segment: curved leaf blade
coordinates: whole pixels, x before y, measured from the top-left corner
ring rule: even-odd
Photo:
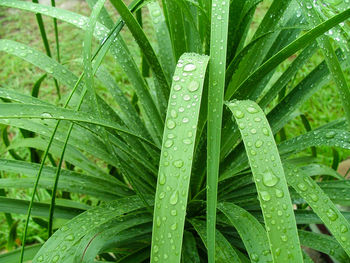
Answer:
[[[303,262],[292,205],[282,165],[275,141],[271,129],[263,112],[257,104],[251,101],[235,101],[227,104],[236,120],[242,136],[257,189],[267,231],[272,255],[274,262],[282,262],[287,259],[291,262]]]

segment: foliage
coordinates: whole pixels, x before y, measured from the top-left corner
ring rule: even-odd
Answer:
[[[350,66],[349,35],[350,8],[339,1],[323,1],[319,5],[314,1],[274,1],[252,36],[252,17],[261,1],[162,0],[161,4],[156,1],[134,0],[127,6],[122,0],[111,0],[107,9],[105,0],[86,0],[92,11],[89,17],[55,7],[55,1],[49,6],[18,0],[0,0],[0,6],[35,13],[47,54],[11,39],[0,39],[0,50],[29,62],[47,73],[34,83],[31,96],[0,87],[0,119],[3,141],[10,158],[0,160],[0,171],[17,174],[19,178],[1,177],[0,212],[4,212],[11,231],[8,243],[13,246],[19,222],[12,219],[12,214],[26,214],[21,249],[0,255],[0,262],[100,262],[312,262],[304,247],[319,251],[339,262],[348,262],[350,254],[349,213],[345,210],[349,203],[349,181],[333,170],[337,165],[337,153],[331,168],[321,163],[317,156],[317,147],[325,146],[350,149],[349,123],[350,117],[350,94],[344,71]],[[345,117],[312,130],[307,117],[301,116],[307,132],[294,138],[285,139],[288,123],[300,115],[299,108],[314,94],[330,81],[331,76],[336,84],[344,107]],[[69,23],[85,31],[82,52],[82,74],[77,76],[61,63],[57,20]],[[108,51],[122,68],[132,86],[133,97],[129,97],[102,63]],[[38,98],[41,83],[48,76],[53,77],[57,96],[63,98],[57,105]],[[30,219],[47,230],[49,239],[41,244],[26,244]],[[142,56],[141,65],[137,64],[122,36],[124,26],[130,31],[138,45]],[[42,15],[53,18],[55,33],[57,60],[52,57]],[[326,58],[296,82],[295,78],[319,49]],[[4,189],[32,188],[30,200],[8,198]],[[156,43],[152,42],[142,25],[143,19],[151,19]],[[96,79],[110,92],[108,100],[100,95]],[[23,138],[12,141],[8,129],[17,129]],[[110,12],[117,11],[120,16],[116,21],[112,20]],[[274,74],[281,64],[285,68],[280,75]],[[306,152],[307,148],[312,148],[312,157]],[[68,94],[60,92],[67,87]],[[44,193],[47,199],[38,198]]]

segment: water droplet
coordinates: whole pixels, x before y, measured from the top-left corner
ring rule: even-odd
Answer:
[[[173,162],[173,164],[176,168],[180,168],[183,167],[183,163],[184,164],[182,160],[177,160]]]
[[[191,139],[187,138],[183,140],[183,143],[188,145],[192,143]]]
[[[187,118],[183,118],[182,122],[184,123],[188,123],[189,121],[189,119]]]
[[[312,201],[317,202],[319,199],[317,195],[315,194],[310,194],[310,197]]]
[[[191,81],[188,87],[188,89],[190,92],[194,92],[194,91],[198,90],[199,87],[199,83],[198,82],[193,80],[194,81]]]
[[[70,234],[66,236],[65,239],[65,240],[69,241],[73,241],[74,240],[74,236],[71,234]]]
[[[252,253],[250,257],[252,260],[252,261],[257,262],[259,261],[259,258],[257,254],[253,253]]]
[[[179,194],[178,191],[176,191],[171,195],[170,200],[170,204],[175,205],[178,201]]]
[[[53,263],[58,262],[58,261],[60,257],[59,255],[55,255],[52,259],[52,261]]]
[[[174,87],[175,92],[176,91],[180,91],[182,89],[181,85],[176,84]]]
[[[303,183],[300,183],[296,186],[302,191],[306,191],[307,190],[307,186]]]
[[[281,240],[285,242],[289,239],[288,238],[287,236],[283,234],[282,236],[281,234]]]
[[[159,216],[158,216],[156,220],[156,223],[159,228],[161,224],[161,220]]]
[[[347,226],[343,225],[341,225],[340,229],[341,233],[345,233],[349,231],[348,230]]]
[[[255,128],[254,128],[249,131],[253,134],[257,134],[255,133],[257,132]]]
[[[263,128],[262,131],[264,135],[269,136],[269,132],[267,128]]]
[[[162,185],[164,185],[166,181],[166,179],[165,174],[161,173],[163,174],[160,174],[159,183]]]
[[[171,225],[171,230],[176,230],[177,228],[177,223],[175,223]]]
[[[173,140],[168,139],[167,141],[166,139],[166,143],[165,141],[164,145],[166,148],[170,148],[173,144]]]
[[[264,172],[263,175],[262,180],[263,178],[263,184],[268,187],[272,187],[276,185],[279,179],[278,178],[272,171],[268,170]]]
[[[233,113],[236,118],[239,119],[240,119],[244,117],[244,112],[243,112],[239,110],[235,110]]]
[[[158,253],[159,249],[160,248],[156,245],[154,245],[153,249],[155,253]]]
[[[196,65],[195,65],[191,63],[187,64],[186,64],[183,70],[187,72],[190,72],[195,70],[196,69]]]
[[[276,248],[275,253],[278,257],[279,256],[281,252],[281,249],[280,248]]]
[[[53,116],[49,113],[45,112],[40,115],[44,118],[52,118]]]
[[[37,260],[40,262],[43,262],[44,261],[44,257],[42,255],[40,256],[39,256]]]
[[[328,209],[326,213],[328,218],[332,221],[335,221],[338,217],[337,213],[331,208],[329,209]]]
[[[174,76],[173,79],[175,81],[179,81],[180,79],[180,77],[178,76]]]
[[[171,215],[176,216],[177,215],[177,211],[178,210],[174,209],[172,210],[171,211]]]
[[[247,111],[250,113],[256,113],[259,111],[257,109],[251,106],[247,108]]]
[[[168,120],[167,122],[167,126],[170,130],[171,129],[175,128],[176,124],[173,120]]]
[[[189,95],[187,94],[183,96],[183,98],[185,101],[189,101],[191,99]]]
[[[259,148],[263,145],[263,141],[259,140],[257,140],[255,144],[256,149],[257,148]]]
[[[174,109],[172,110],[171,111],[171,115],[170,113],[171,117],[176,118],[177,118],[177,113]]]
[[[284,192],[282,190],[278,189],[276,189],[275,193],[278,198],[282,198],[284,196]]]
[[[327,132],[325,136],[327,139],[331,139],[335,137],[336,133],[333,131],[329,131],[331,132]]]
[[[260,193],[262,200],[267,201],[268,201],[272,198],[271,197],[269,193],[265,191],[261,191]]]
[[[164,198],[166,193],[165,192],[161,192],[159,195],[159,198],[160,200]]]

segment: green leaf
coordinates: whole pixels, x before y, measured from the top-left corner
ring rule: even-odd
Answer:
[[[215,244],[215,263],[235,262],[240,263],[241,261],[235,250],[228,241],[223,235],[223,234],[216,230],[215,235],[216,233]],[[195,219],[191,219],[190,222],[193,226],[201,238],[205,246],[208,244],[207,236],[206,231],[205,222],[201,220]]]
[[[349,262],[350,258],[348,256],[338,243],[334,238],[328,235],[322,234],[313,233],[313,232],[299,230],[298,234],[299,234],[300,241],[302,245],[316,250],[331,256],[340,262]]]
[[[337,129],[320,129],[318,130],[312,131],[283,142],[279,146],[279,151],[282,156],[285,157],[290,155],[301,151],[309,147],[318,146],[331,146],[340,147],[344,149],[350,149],[350,132]]]
[[[50,262],[61,257],[61,260],[65,256],[64,251],[76,245],[85,235],[111,220],[124,214],[144,207],[143,202],[136,196],[116,200],[107,204],[89,210],[81,214],[70,221],[58,230],[54,234],[43,246],[35,257],[32,263]]]
[[[320,217],[322,221],[327,227],[339,243],[344,249],[350,256],[350,231],[349,233],[350,226],[349,222],[345,218],[339,211],[337,207],[333,204],[331,200],[313,180],[305,174],[301,170],[286,163],[284,166],[286,170],[286,175],[288,183],[295,189],[298,193],[311,207],[316,214]]]
[[[223,110],[223,103],[225,83],[226,60],[227,50],[227,36],[229,20],[229,7],[230,1],[212,0],[211,21],[210,50],[209,75],[208,98],[207,136],[207,233],[208,263],[214,263],[215,259],[215,240],[216,218],[217,195],[218,179],[220,160],[221,133]]]
[[[157,1],[151,1],[147,6],[151,17],[157,40],[158,46],[158,54],[160,62],[164,70],[167,79],[170,84],[171,82],[171,78],[175,69],[175,62],[174,55],[172,49],[172,45],[169,32],[166,23],[165,18],[163,14],[160,6]]]
[[[175,80],[172,85],[169,104],[167,112],[166,125],[164,132],[157,186],[153,224],[152,247],[151,262],[155,262],[161,258],[165,257],[172,262],[180,262],[182,240],[184,228],[186,209],[191,171],[193,154],[196,137],[197,126],[205,72],[208,61],[208,57],[194,54],[184,54],[181,58],[181,67],[178,63],[174,77]],[[170,234],[172,238],[166,239],[161,243],[162,237]],[[191,71],[191,75],[186,75]]]
[[[272,259],[270,250],[269,243],[266,231],[262,225],[247,211],[237,206],[232,203],[219,203],[218,207],[227,217],[232,225],[235,227],[241,238],[249,255],[250,259],[254,262],[270,262]]]
[[[261,207],[263,213],[273,259],[276,263],[288,258],[290,262],[302,262],[302,255],[298,238],[295,219],[286,180],[275,141],[270,127],[263,112],[256,103],[249,101],[235,101],[227,104],[236,120],[242,136],[258,193]],[[276,227],[281,225],[284,227]]]
[[[158,100],[159,100],[160,110],[161,113],[165,111],[169,94],[169,85],[162,67],[147,37],[137,21],[129,10],[122,1],[116,0],[111,0],[111,2],[117,10],[125,22],[141,49],[143,53],[155,76],[155,79],[158,85],[156,85],[157,89],[156,89]]]

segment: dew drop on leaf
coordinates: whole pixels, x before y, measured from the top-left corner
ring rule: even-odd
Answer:
[[[190,72],[195,70],[196,69],[196,65],[195,65],[191,63],[187,64],[186,64],[183,70],[187,72]]]
[[[239,119],[240,119],[244,117],[244,113],[243,112],[239,110],[235,110],[233,113],[236,118]]]
[[[269,201],[271,198],[270,194],[266,191],[262,191],[260,192],[262,200],[267,201]]]
[[[338,216],[336,212],[331,208],[329,209],[328,209],[326,213],[328,218],[332,221],[333,221],[337,220]]]
[[[160,174],[159,183],[162,185],[164,185],[166,181],[166,178],[164,174],[162,173]]]
[[[178,191],[176,191],[171,195],[170,200],[170,204],[175,205],[178,201],[179,194]]]
[[[263,184],[268,187],[272,187],[276,185],[279,179],[278,178],[272,171],[268,170],[263,173]]]
[[[333,131],[329,131],[331,132],[326,133],[325,137],[328,139],[331,139],[335,137],[336,133]]]
[[[191,81],[188,87],[188,89],[190,92],[194,92],[194,91],[198,90],[199,86],[199,83],[197,81],[193,80],[194,81]]]
[[[173,120],[168,120],[167,123],[167,128],[171,129],[175,128],[176,124]]]

